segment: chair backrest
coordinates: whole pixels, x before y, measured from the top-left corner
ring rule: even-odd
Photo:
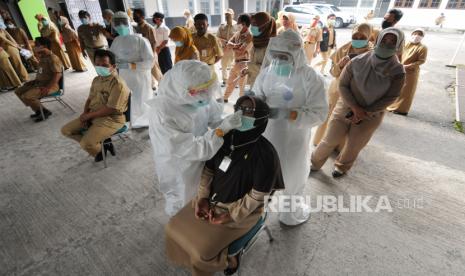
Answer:
[[[125,117],[126,121],[126,122],[130,122],[130,115],[131,99],[131,93],[132,95],[131,90],[128,97],[127,108],[127,110],[123,113]]]

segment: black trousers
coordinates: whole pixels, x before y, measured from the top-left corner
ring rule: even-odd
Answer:
[[[171,54],[169,48],[170,47],[165,47],[159,52],[158,57],[158,61],[162,74],[164,74],[171,69],[173,65],[172,60]]]

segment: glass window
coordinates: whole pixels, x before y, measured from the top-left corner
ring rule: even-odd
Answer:
[[[189,9],[191,12],[191,14],[194,9],[194,5],[193,0],[189,0],[189,4],[187,5],[189,5]]]
[[[254,9],[258,12],[262,10],[261,7],[261,0],[256,0],[256,9]]]
[[[215,0],[214,3],[214,14],[221,14],[221,5],[220,0]]]
[[[449,9],[465,9],[465,0],[449,0],[449,1],[446,8]]]
[[[411,8],[413,6],[414,0],[395,0],[394,6],[396,7],[407,8]]]
[[[439,8],[441,1],[442,0],[420,0],[419,8]]]
[[[209,15],[210,13],[210,1],[208,0],[200,0],[200,13],[205,13],[203,14]]]

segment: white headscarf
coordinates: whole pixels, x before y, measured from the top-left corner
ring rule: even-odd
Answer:
[[[356,83],[356,85],[367,105],[370,105],[383,96],[388,90],[391,85],[392,77],[401,74],[405,73],[403,66],[399,61],[397,55],[394,55],[386,60],[378,58],[373,51],[371,51],[353,58],[351,62],[352,64],[353,77]],[[402,31],[396,28],[390,27],[381,31],[378,36],[375,47],[379,46],[384,36],[391,33],[397,37],[396,46],[396,53],[404,44],[404,35]]]

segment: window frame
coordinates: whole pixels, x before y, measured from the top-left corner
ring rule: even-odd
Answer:
[[[443,0],[420,0],[420,1],[417,8],[420,9],[439,9],[441,5],[442,1]],[[436,7],[432,7],[433,2],[438,2],[438,5]],[[423,2],[427,2],[427,6],[421,6]]]

